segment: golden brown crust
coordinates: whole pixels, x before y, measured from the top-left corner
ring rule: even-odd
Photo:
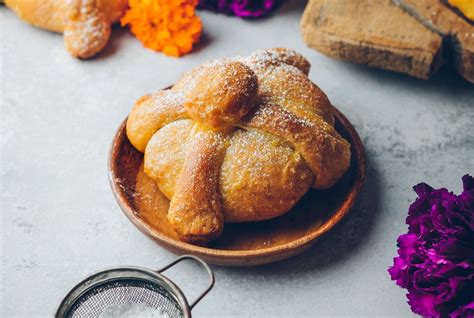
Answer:
[[[299,154],[285,144],[285,142],[274,136],[265,134],[256,130],[237,130],[229,141],[229,146],[224,155],[219,177],[219,191],[221,195],[223,216],[226,222],[241,222],[263,220],[278,216],[289,210],[310,187],[313,177],[311,172]],[[144,166],[145,173],[157,182],[162,193],[170,199],[174,197],[176,182],[181,174],[186,156],[186,149],[195,147],[188,145],[189,136],[192,135],[193,124],[192,120],[179,120],[161,128],[148,143],[145,153]]]
[[[160,189],[171,201],[169,216],[170,222],[182,240],[194,243],[205,243],[221,234],[224,222],[242,222],[264,220],[279,216],[292,208],[310,187],[325,189],[335,184],[350,166],[350,145],[334,129],[333,109],[324,93],[303,73],[309,69],[309,64],[297,54],[278,49],[255,54],[249,59],[222,60],[202,65],[185,74],[171,90],[145,97],[138,101],[130,115],[127,124],[127,133],[132,143],[141,151],[145,148],[144,170],[157,183]],[[164,98],[165,94],[174,98],[174,105]]]
[[[173,198],[176,181],[181,173],[185,158],[187,141],[194,126],[193,120],[178,120],[164,126],[156,132],[148,143],[146,147],[144,159],[144,170],[147,175],[157,182],[161,192],[169,199]]]
[[[225,222],[242,222],[263,220],[276,217],[288,211],[310,187],[313,179],[313,174],[301,156],[296,152],[281,138],[267,134],[259,130],[250,128],[235,131],[229,139],[229,146],[224,155],[219,177],[219,193],[221,194],[222,206]],[[187,142],[193,128],[193,120],[179,120],[163,127],[149,141],[145,151],[144,168],[147,175],[157,182],[160,190],[168,199],[173,199],[176,181],[181,174],[186,156]]]
[[[66,1],[51,1],[45,0],[41,1],[35,0],[5,0],[5,4],[20,18],[25,21],[30,23],[35,26],[51,31],[61,33],[63,32],[67,13],[70,8],[70,4]]]
[[[258,97],[260,102],[282,105],[286,109],[301,117],[311,120],[315,117],[314,114],[317,114],[332,125],[334,124],[334,117],[332,111],[332,107],[328,99],[322,90],[310,80],[307,75],[310,68],[310,63],[300,54],[292,50],[281,48],[275,48],[255,52],[247,58],[241,58],[240,60],[254,71],[258,78],[259,86]]]
[[[63,35],[66,49],[74,57],[85,59],[92,57],[103,49],[106,45],[109,39],[111,30],[109,21],[104,13],[99,7],[98,0],[80,0],[75,2],[66,18]]]
[[[252,68],[257,74],[259,69],[264,70],[273,67],[280,66],[284,64],[292,66],[298,69],[306,75],[308,75],[310,69],[310,65],[309,61],[296,51],[285,48],[274,48],[262,50],[255,52],[248,57],[241,59],[240,60],[245,64]]]
[[[64,39],[66,48],[74,57],[85,58],[90,58],[102,50],[107,43],[110,36],[110,24],[119,20],[124,13],[128,6],[128,0],[73,0],[69,1],[61,0],[6,0],[5,3],[10,8],[22,19],[38,27],[59,33],[64,32]]]
[[[219,186],[219,193],[221,193],[225,222],[247,222],[265,220],[279,216],[290,210],[309,189],[314,176],[302,157],[296,152],[282,139],[252,128],[244,130],[237,130],[232,136],[221,167]]]
[[[347,170],[350,164],[350,144],[338,134],[332,126],[320,118],[316,121],[310,121],[299,118],[281,107],[273,104],[261,104],[244,119],[243,123],[252,127],[261,129],[278,136],[288,141],[303,157],[315,176],[312,187],[319,189],[325,189],[334,185]]]
[[[112,23],[118,22],[124,14],[128,7],[128,0],[100,0],[101,8],[106,16],[107,16],[109,22]]]
[[[225,60],[214,63],[206,64],[192,71],[192,81],[182,81],[185,98],[184,106],[188,114],[192,118],[198,123],[214,130],[225,130],[241,118],[253,107],[257,91],[257,77],[250,68],[239,62]]]
[[[175,121],[179,119],[187,118],[188,116],[183,106],[183,100],[181,95],[169,90],[164,90],[152,95],[146,95],[140,98],[135,104],[129,115],[126,129],[128,137],[134,147],[143,152],[151,137],[162,127],[168,123]]]
[[[281,66],[270,68],[263,72],[258,72],[259,86],[259,98],[261,102],[279,105],[298,116],[310,120],[315,119],[315,114],[321,117],[327,122],[332,125],[334,124],[334,117],[331,104],[325,94],[303,73],[294,67],[287,65],[281,65]]]
[[[184,164],[181,173],[178,177],[168,213],[168,220],[180,238],[185,241],[195,243],[203,244],[218,237],[223,232],[224,221],[218,189],[218,176],[223,156],[226,146],[226,138],[223,134],[208,130],[203,130],[195,125],[192,134],[192,138],[188,139]]]

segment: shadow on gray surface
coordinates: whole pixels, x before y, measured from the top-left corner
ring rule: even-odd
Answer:
[[[96,56],[89,60],[100,60],[105,59],[115,54],[121,49],[122,43],[126,37],[133,37],[133,35],[130,31],[128,27],[121,27],[117,24],[115,24],[112,29],[111,36],[109,42],[105,48]],[[200,52],[205,48],[212,42],[212,38],[209,33],[204,30],[200,40],[189,54],[196,54]],[[162,52],[156,52],[156,54],[163,54]],[[144,47],[143,47],[144,50],[150,50]],[[138,39],[134,38],[134,40],[139,41]]]
[[[192,55],[195,54],[199,54],[202,50],[208,47],[209,45],[213,40],[211,33],[207,32],[204,28],[199,41],[199,42],[194,45],[192,51],[188,54]]]
[[[117,24],[115,24],[112,28],[111,36],[110,37],[109,41],[104,49],[98,54],[93,58],[90,60],[100,60],[105,59],[113,55],[120,49],[123,39],[129,31],[129,29],[127,28],[122,28]]]
[[[344,220],[312,247],[307,251],[293,258],[276,263],[261,266],[246,268],[220,268],[219,271],[232,271],[236,273],[240,272],[262,276],[282,276],[309,271],[316,271],[328,266],[332,266],[339,262],[343,262],[349,258],[360,248],[371,234],[371,230],[375,225],[380,206],[380,177],[376,169],[366,154],[366,161],[367,167],[365,184],[358,201],[355,207]]]
[[[414,92],[421,90],[425,93],[441,94],[445,96],[456,96],[460,94],[470,93],[474,93],[474,85],[470,83],[458,74],[450,63],[444,64],[432,78],[428,80],[421,79],[409,76],[405,74],[370,67],[363,65],[342,61],[337,61],[338,63],[342,63],[348,70],[368,80],[382,83],[385,85],[391,85],[395,87],[403,87]]]
[[[114,54],[120,49],[122,40],[127,34],[131,35],[130,31],[128,27],[121,27],[117,24],[114,24],[109,42],[105,48],[100,53],[90,60],[101,60],[109,57]],[[306,5],[307,0],[289,0],[281,5],[268,15],[258,19],[248,19],[247,21],[252,23],[264,20],[271,17],[276,14],[281,15],[290,14],[296,11],[302,13]],[[199,41],[190,53],[191,54],[197,54],[207,47],[213,40],[212,35],[212,30],[208,31],[207,32],[205,26],[203,32]],[[198,15],[205,11],[199,9],[197,12]],[[238,17],[234,17],[235,19],[239,19]]]
[[[275,10],[275,13],[280,15],[282,14],[286,14],[294,12],[299,12],[302,14],[305,8],[308,1],[306,0],[288,0]]]

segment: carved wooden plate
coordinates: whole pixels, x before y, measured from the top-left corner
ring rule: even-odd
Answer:
[[[166,219],[169,201],[159,190],[156,184],[144,173],[142,165],[143,155],[130,144],[125,131],[126,119],[120,126],[115,136],[110,150],[108,166],[110,185],[120,207],[132,223],[141,231],[163,247],[177,254],[193,254],[212,264],[227,266],[254,266],[278,261],[297,255],[310,247],[314,242],[338,223],[352,208],[361,189],[365,176],[365,162],[362,142],[354,128],[344,115],[336,110],[336,129],[351,145],[352,156],[350,168],[339,182],[329,190],[310,190],[291,211],[277,218],[266,221],[249,223],[225,224],[223,235],[206,247],[189,244],[179,240]]]

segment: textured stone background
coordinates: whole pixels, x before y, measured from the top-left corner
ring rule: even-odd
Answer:
[[[305,47],[299,34],[299,20],[305,1],[292,1],[268,19],[252,22],[201,12],[206,33],[200,46],[193,54],[176,60],[147,50],[125,30],[114,30],[110,45],[97,59],[86,61],[73,60],[63,48],[62,37],[21,23],[7,8],[0,7],[1,47],[1,203],[1,316],[51,316],[64,294],[85,275],[105,267],[128,264],[156,268],[171,261],[175,256],[163,250],[139,232],[122,214],[115,202],[108,185],[106,166],[108,148],[115,130],[138,97],[173,83],[182,72],[203,61],[219,57],[248,54],[256,49],[279,46],[297,49],[309,58],[313,66],[310,76],[355,125],[365,144],[368,163],[367,182],[357,207],[344,223],[307,253],[281,263],[255,268],[215,268],[217,283],[214,291],[195,308],[195,317],[344,316],[389,316],[406,317],[411,315],[403,291],[390,281],[386,270],[396,252],[395,238],[406,229],[404,222],[408,205],[415,197],[411,186],[424,180],[436,187],[444,185],[458,192],[461,188],[461,176],[467,172],[474,173],[474,88],[449,71],[444,71],[429,82],[332,60]],[[205,282],[201,271],[192,265],[169,273],[193,297]]]

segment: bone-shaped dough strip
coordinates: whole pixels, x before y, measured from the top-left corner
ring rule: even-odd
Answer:
[[[203,130],[196,125],[188,141],[186,157],[182,172],[177,181],[173,197],[170,202],[168,214],[168,220],[180,238],[186,242],[199,243],[205,243],[217,237],[222,233],[224,225],[224,219],[221,206],[221,200],[218,191],[218,177],[221,165],[228,142],[224,134],[210,130]]]
[[[261,129],[267,132],[278,136],[289,142],[303,157],[315,176],[312,187],[320,189],[328,188],[335,184],[348,168],[350,164],[350,144],[338,134],[332,126],[320,118],[318,122],[307,121],[296,116],[277,105],[269,104],[261,104],[249,113],[242,121],[243,125],[247,125],[252,127]]]

